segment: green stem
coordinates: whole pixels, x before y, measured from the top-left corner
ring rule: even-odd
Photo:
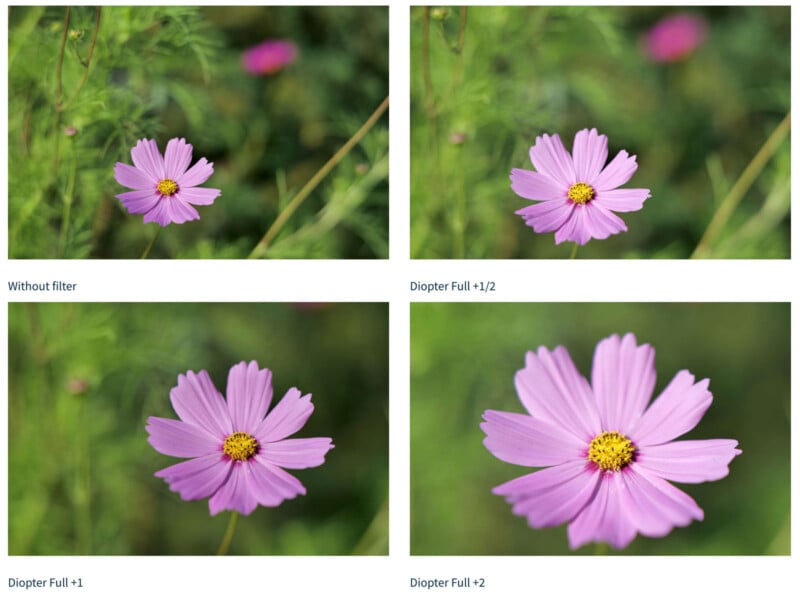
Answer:
[[[317,172],[279,214],[262,238],[249,255],[248,259],[260,258],[291,216],[315,188],[367,133],[374,125],[387,109],[389,104],[389,97],[387,96],[360,128]]]
[[[579,245],[576,241],[569,257],[569,259],[576,259],[576,257]]]
[[[722,230],[730,218],[733,212],[772,156],[773,156],[789,132],[791,123],[791,111],[785,117],[762,146],[742,173],[721,203],[691,256],[691,258],[700,258],[707,257],[710,252],[710,247]]]
[[[62,258],[66,255],[66,251],[68,240],[71,212],[71,207],[73,200],[77,169],[78,157],[74,139],[72,139],[73,158],[66,189],[63,196],[63,204],[60,239],[60,250]]]
[[[52,175],[56,178],[58,172],[60,157],[61,121],[63,96],[63,80],[62,76],[64,56],[66,43],[70,21],[70,14],[71,10],[68,5],[66,11],[61,41],[57,62],[56,75],[56,98],[55,103],[53,155]]]
[[[608,555],[608,544],[605,542],[597,542],[595,545],[594,555]]]
[[[154,235],[142,254],[140,259],[147,259],[148,256],[152,248],[156,241],[159,236],[163,226],[158,225],[158,227]]]
[[[62,81],[62,74],[64,53],[68,32],[70,20],[70,8],[69,5],[66,9],[65,18],[57,64],[57,85],[56,108],[58,112],[62,111],[63,90]]]
[[[82,77],[72,95],[61,108],[63,110],[74,100],[80,91],[87,79],[90,66],[97,39],[100,23],[102,7],[97,7],[96,14],[95,25],[92,38],[91,43],[86,60],[83,62],[84,68]]]
[[[237,511],[233,511],[227,528],[219,547],[217,551],[217,555],[226,555],[232,541],[235,531],[239,514]]]

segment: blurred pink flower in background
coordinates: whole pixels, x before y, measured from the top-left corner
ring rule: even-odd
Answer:
[[[699,46],[704,42],[708,28],[706,20],[702,16],[686,13],[677,13],[663,18],[644,34],[642,39],[645,52],[651,60],[658,62],[677,62],[687,57]]]
[[[293,42],[285,40],[266,40],[260,44],[245,50],[242,55],[242,65],[248,72],[258,75],[270,75],[276,73],[296,60],[298,53],[297,47]]]

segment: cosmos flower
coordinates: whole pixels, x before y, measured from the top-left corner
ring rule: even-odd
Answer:
[[[135,190],[116,195],[131,214],[144,214],[144,223],[155,222],[162,226],[199,219],[199,213],[190,205],[210,205],[221,193],[220,189],[198,187],[213,174],[213,164],[202,158],[190,169],[193,147],[182,138],[169,139],[163,158],[154,139],[140,139],[130,153],[135,167],[119,162],[115,164],[115,179],[121,185]]]
[[[314,410],[310,394],[303,396],[297,388],[291,388],[276,406],[267,414],[273,395],[270,369],[259,369],[256,361],[234,365],[229,372],[226,400],[217,390],[205,370],[178,375],[178,385],[170,391],[171,402],[180,420],[149,417],[147,423],[148,441],[159,453],[190,459],[158,471],[155,475],[165,480],[185,500],[209,499],[210,514],[214,515],[224,510],[235,510],[247,516],[259,505],[274,507],[307,491],[300,481],[283,469],[302,469],[322,465],[326,453],[334,447],[330,438],[286,439],[302,428]]]
[[[544,468],[495,487],[492,492],[505,497],[515,514],[526,517],[530,526],[537,529],[568,523],[568,540],[573,550],[589,542],[606,542],[617,548],[625,548],[638,533],[648,537],[664,537],[675,527],[703,519],[704,514],[694,500],[669,482],[692,483],[719,480],[727,475],[730,461],[741,452],[736,440],[722,439],[673,441],[696,426],[712,402],[708,379],[697,382],[689,371],[679,371],[660,395],[648,406],[656,380],[654,348],[646,344],[637,346],[635,336],[629,333],[621,339],[617,334],[600,341],[595,350],[591,384],[577,371],[566,349],[560,346],[551,352],[544,347],[527,354],[526,367],[515,374],[516,389],[527,414],[487,410],[483,417],[484,445],[495,457],[512,464]]]
[[[537,171],[512,169],[510,177],[512,190],[521,197],[540,202],[516,211],[535,232],[542,233],[555,232],[555,242],[573,241],[583,246],[590,238],[603,239],[627,229],[625,223],[613,213],[639,210],[650,195],[649,188],[618,188],[628,182],[637,168],[636,157],[622,150],[604,167],[608,154],[606,136],[599,134],[596,129],[584,129],[576,133],[573,145],[573,156],[566,151],[558,134],[537,136],[535,145],[530,148],[530,158]]]
[[[298,53],[297,47],[293,42],[285,40],[268,40],[244,51],[242,55],[242,64],[246,71],[258,75],[273,75],[295,61]]]
[[[678,13],[666,17],[662,19],[646,32],[642,39],[642,43],[646,53],[653,61],[666,63],[677,62],[684,59],[692,53],[705,39],[707,31],[707,23],[701,16],[687,13]]]

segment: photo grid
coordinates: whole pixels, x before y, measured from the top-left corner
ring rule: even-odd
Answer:
[[[0,359],[6,393],[4,479],[7,593],[95,593],[281,591],[348,593],[583,593],[608,576],[622,587],[656,593],[784,591],[799,571],[792,550],[792,369],[792,304],[798,299],[790,220],[793,5],[428,5],[393,1],[376,4],[6,5],[6,198],[0,205],[7,355]]]

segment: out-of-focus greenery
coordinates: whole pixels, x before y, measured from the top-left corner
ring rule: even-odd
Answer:
[[[638,156],[638,170],[626,187],[649,187],[652,195],[641,211],[621,214],[630,231],[602,240],[594,240],[579,250],[579,258],[683,258],[691,256],[714,215],[743,171],[790,109],[790,7],[692,7],[689,11],[708,20],[707,40],[681,63],[658,64],[645,57],[641,36],[664,16],[687,9],[671,7],[529,7],[488,7],[411,9],[411,256],[418,258],[564,258],[574,244],[555,245],[553,234],[535,234],[514,211],[534,203],[513,194],[508,178],[511,168],[534,169],[527,153],[538,135],[559,133],[569,151],[576,131],[594,127],[609,138],[609,160],[621,149]],[[789,258],[790,152],[787,137],[719,232],[697,256],[717,258]],[[461,43],[462,15],[467,15]]]
[[[16,555],[214,554],[224,534],[231,512],[210,516],[207,499],[185,502],[153,473],[181,460],[158,453],[147,443],[146,420],[151,415],[177,419],[168,398],[180,372],[206,370],[224,395],[229,368],[238,362],[254,360],[273,371],[274,405],[293,386],[313,395],[315,411],[295,437],[329,436],[335,444],[321,467],[291,471],[306,487],[308,492],[275,508],[258,507],[250,516],[240,517],[230,554],[387,554],[388,548],[388,308],[386,304],[203,304],[13,303],[9,305],[9,554]]]
[[[62,98],[59,102],[59,54],[65,26],[65,7],[11,7],[9,15],[9,255],[13,258],[138,258],[156,231],[157,224],[142,224],[142,215],[129,215],[115,195],[127,191],[114,180],[113,169],[116,161],[131,164],[130,150],[139,138],[155,138],[162,153],[170,137],[185,137],[194,147],[193,162],[204,156],[215,165],[215,174],[203,185],[223,190],[213,206],[198,206],[201,219],[180,225],[171,224],[160,236],[150,256],[157,258],[245,258],[294,195],[364,122],[388,94],[388,11],[386,7],[275,7],[103,6],[86,82],[81,85],[98,15],[94,7],[72,7],[61,71]],[[388,254],[388,127],[385,115],[296,211],[264,255],[271,258],[386,258]],[[273,37],[293,41],[300,51],[296,62],[272,76],[254,76],[242,68],[241,51]],[[67,127],[77,130],[74,136],[64,135]]]
[[[634,332],[639,343],[650,343],[655,349],[658,378],[654,396],[660,393],[678,371],[686,368],[698,378],[709,378],[714,401],[696,428],[680,439],[737,438],[743,453],[732,461],[729,476],[717,482],[675,485],[690,494],[705,512],[705,520],[677,529],[661,540],[638,536],[622,554],[729,554],[733,555],[790,554],[790,304],[708,303],[676,304],[545,304],[458,304],[414,303],[411,312],[411,552],[420,555],[569,554],[565,525],[541,530],[530,529],[524,517],[514,516],[502,497],[491,494],[492,487],[535,470],[499,461],[482,446],[481,414],[488,409],[525,413],[512,383],[515,372],[524,367],[525,351],[564,345],[581,373],[590,379],[593,351],[598,341],[610,335]],[[594,553],[591,544],[577,553]]]

